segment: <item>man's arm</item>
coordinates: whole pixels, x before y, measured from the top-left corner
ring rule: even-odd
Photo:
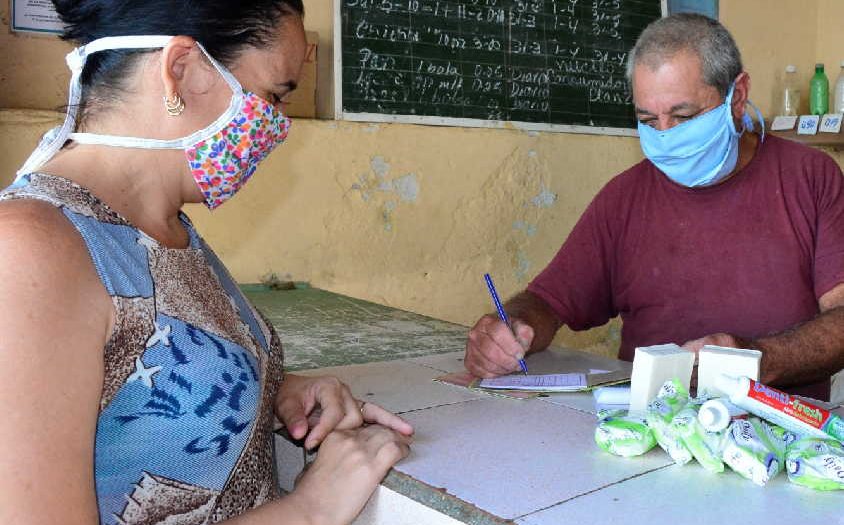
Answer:
[[[819,300],[820,314],[813,319],[777,334],[752,340],[745,340],[729,334],[714,334],[686,343],[683,347],[696,352],[705,345],[718,345],[742,348],[760,349],[763,353],[761,364],[761,383],[785,387],[816,382],[822,380],[844,368],[844,282],[823,295]]]
[[[512,319],[529,325],[533,330],[532,339],[527,346],[529,353],[544,350],[549,346],[557,332],[561,328],[562,324],[550,306],[543,299],[531,292],[526,290],[521,292],[505,303],[505,310]]]
[[[761,338],[750,342],[752,347],[763,350],[761,377],[763,383],[785,386],[789,386],[810,383],[822,380],[844,368],[844,283],[822,296],[819,302],[821,313],[814,319],[778,334]]]
[[[464,364],[467,370],[479,377],[493,377],[517,371],[519,367],[518,361],[528,352],[545,350],[562,324],[548,304],[538,296],[528,291],[523,291],[505,303],[504,307],[509,317],[515,334],[494,314],[488,314],[482,317],[470,331],[467,342]]]

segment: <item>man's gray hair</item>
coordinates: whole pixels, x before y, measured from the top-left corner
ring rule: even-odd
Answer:
[[[726,28],[717,21],[703,15],[687,13],[680,13],[656,20],[644,29],[629,55],[627,63],[627,80],[632,83],[633,70],[636,65],[642,64],[655,69],[677,54],[683,52],[691,52],[698,56],[701,62],[703,79],[706,84],[717,88],[722,97],[726,95],[733,82],[743,71],[741,56],[734,40]]]

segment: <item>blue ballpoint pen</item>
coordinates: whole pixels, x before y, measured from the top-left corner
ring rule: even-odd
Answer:
[[[507,315],[501,303],[498,295],[490,275],[486,273],[484,276],[487,286],[496,308],[500,319],[508,327],[515,338],[515,333]],[[522,371],[527,376],[528,370],[524,359],[519,359],[518,361]]]

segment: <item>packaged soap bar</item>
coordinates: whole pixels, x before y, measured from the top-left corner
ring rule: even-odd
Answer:
[[[646,420],[661,448],[666,451],[676,464],[685,464],[691,461],[692,456],[676,429],[671,424],[674,417],[687,403],[689,399],[687,391],[679,381],[675,379],[667,382],[662,386],[656,398],[648,406],[646,413]]]
[[[807,438],[796,441],[788,447],[786,459],[786,467],[789,481],[796,484],[819,490],[839,490],[844,489],[844,445],[837,441],[830,439],[821,439]]]
[[[612,454],[624,457],[628,457],[641,455],[652,449],[656,444],[656,440],[644,418],[629,415],[622,411],[599,411],[600,420],[595,432],[595,440],[599,447]]]
[[[709,471],[719,473],[724,471],[724,465],[721,457],[724,440],[724,432],[707,432],[698,421],[698,411],[701,404],[689,403],[672,419],[672,426],[686,447],[700,464]]]
[[[795,438],[794,434],[774,427],[755,417],[745,419],[734,420],[728,429],[722,454],[723,461],[736,472],[760,486],[764,486],[779,473],[782,467],[787,444]]]

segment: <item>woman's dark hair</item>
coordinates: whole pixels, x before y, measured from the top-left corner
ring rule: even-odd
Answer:
[[[261,47],[270,43],[275,37],[276,27],[283,17],[291,15],[304,16],[303,0],[52,0],[57,12],[66,28],[61,38],[83,45],[102,37],[134,35],[184,35],[192,37],[203,45],[211,56],[229,66],[245,46]],[[96,93],[98,98],[111,98],[108,93],[120,89],[122,80],[134,62],[134,58],[147,51],[127,50],[110,50],[96,53],[88,57],[81,79],[85,95]]]

